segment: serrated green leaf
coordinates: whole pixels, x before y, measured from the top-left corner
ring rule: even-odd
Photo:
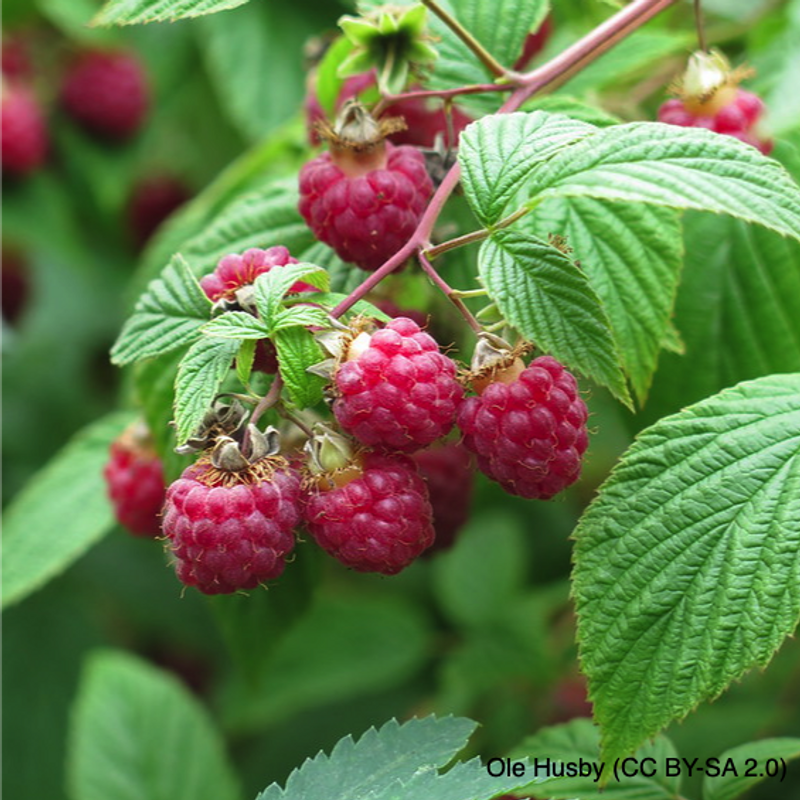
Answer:
[[[540,164],[568,146],[596,132],[596,127],[562,115],[533,111],[491,116],[469,125],[460,136],[458,157],[462,173],[461,179],[465,194],[478,219],[487,226],[497,223],[504,215],[510,203]]]
[[[223,380],[227,376],[240,344],[238,339],[218,338],[208,336],[195,343],[189,350],[179,365],[175,386],[175,399],[174,418],[178,445],[183,444],[198,427],[213,401]]]
[[[522,106],[521,111],[533,111],[540,110],[550,114],[558,114],[598,127],[605,127],[622,123],[621,119],[607,112],[568,94],[555,94],[551,95],[536,96]]]
[[[308,368],[324,360],[325,356],[309,331],[300,327],[291,327],[276,331],[273,339],[277,352],[281,375],[292,403],[300,409],[315,405],[321,401],[325,384],[323,379],[306,371]]]
[[[248,385],[252,371],[257,343],[256,339],[248,339],[241,342],[236,358],[236,374],[238,379],[244,386]]]
[[[753,666],[766,664],[800,616],[800,374],[766,377],[728,389],[658,423],[642,432],[608,479],[577,527],[573,589],[578,615],[582,663],[601,730],[605,761],[625,755],[674,719],[683,717],[702,700],[713,698]]]
[[[93,19],[92,25],[124,25],[172,20],[194,17],[231,9],[244,4],[247,0],[109,0]]]
[[[269,181],[265,186],[244,195],[228,205],[196,235],[182,245],[181,250],[196,275],[203,275],[213,271],[220,259],[231,253],[242,253],[252,247],[267,248],[278,245],[285,246],[295,258],[315,243],[313,235],[301,217],[297,208],[299,198],[296,178],[289,180]]]
[[[322,306],[327,309],[331,310],[348,297],[347,294],[332,292],[325,292],[314,294],[313,298],[287,298],[286,302],[307,302],[312,301],[316,305]],[[354,315],[358,314],[376,319],[383,322],[389,322],[392,318],[384,312],[369,302],[364,300],[360,300],[353,305],[346,314],[349,315]]]
[[[641,773],[634,777],[622,776],[618,782],[611,774],[613,767],[610,763],[603,764],[601,778],[609,781],[604,787],[597,779],[596,771],[590,775],[547,779],[529,790],[556,800],[675,800],[679,797],[681,776],[669,777],[665,768],[666,758],[677,758],[677,752],[669,739],[661,735],[635,752],[635,757],[645,773],[651,765],[656,775],[649,777]],[[548,759],[552,762],[577,762],[581,759],[595,769],[600,769],[600,730],[587,719],[575,719],[568,723],[544,728],[515,747],[509,755],[512,760],[527,758],[532,765]],[[534,768],[529,768],[529,774],[535,774]],[[655,761],[642,763],[647,758]]]
[[[114,513],[106,494],[106,487],[102,471],[108,460],[110,444],[132,420],[130,412],[119,412],[103,418],[79,432],[25,487],[8,506],[3,517],[2,606],[7,606],[22,599],[64,570],[114,526]]]
[[[257,800],[350,800],[355,797],[378,798],[395,780],[412,779],[416,772],[434,770],[447,764],[466,744],[477,725],[468,719],[449,717],[441,718],[429,717],[422,719],[414,718],[401,725],[392,719],[377,730],[371,728],[356,741],[349,735],[338,742],[329,756],[322,753],[307,761],[289,776],[284,790],[274,783],[258,796]]]
[[[71,796],[83,800],[121,800],[163,797],[172,800],[239,800],[241,794],[225,754],[223,745],[206,712],[195,698],[176,678],[127,653],[111,651],[98,651],[90,655],[85,668],[74,713],[68,756],[68,781]]]
[[[550,199],[521,221],[520,226],[544,238],[551,234],[564,235],[575,259],[581,266],[604,306],[622,364],[640,404],[644,403],[664,340],[668,334],[683,258],[680,221],[675,210],[651,206],[604,202],[582,197]]]
[[[785,169],[777,162],[762,155],[758,150],[731,137],[696,128],[686,128],[658,123],[640,122],[603,129],[561,150],[534,172],[530,188],[533,205],[550,196],[585,196],[617,201],[640,202],[671,207],[724,213],[795,238],[800,238],[800,189]]]
[[[316,265],[301,262],[297,264],[287,264],[258,276],[254,282],[255,296],[255,302],[261,319],[268,328],[273,328],[276,316],[283,310],[283,301],[285,296],[296,282],[303,282],[325,291],[329,288],[329,278],[324,269]]]
[[[685,344],[685,355],[662,354],[654,381],[650,399],[645,409],[646,421],[653,421],[736,383],[768,374],[800,371],[800,243],[763,229],[729,218],[693,213],[684,217],[685,264],[676,302],[674,322]]]
[[[313,326],[320,327],[327,327],[330,322],[329,315],[322,309],[306,305],[294,305],[279,312],[273,317],[272,326],[273,331],[281,330],[285,328],[301,326],[309,327]]]
[[[741,745],[724,752],[719,758],[721,774],[717,776],[710,776],[706,773],[703,779],[703,800],[735,800],[755,785],[767,779],[782,780],[784,762],[800,758],[800,738],[786,738],[766,739]],[[726,770],[730,761],[736,768]]]
[[[478,268],[480,279],[508,322],[539,347],[608,388],[624,403],[631,404],[606,314],[586,276],[565,254],[538,238],[510,230],[496,231],[481,247],[478,258]]]
[[[125,324],[111,351],[112,363],[122,366],[133,362],[167,353],[195,340],[203,323],[208,321],[211,305],[181,254],[176,254],[159,278],[152,281],[136,305],[133,314]]]
[[[208,322],[202,328],[203,333],[210,336],[248,340],[268,338],[271,329],[262,321],[251,314],[239,311],[230,311],[224,313]]]

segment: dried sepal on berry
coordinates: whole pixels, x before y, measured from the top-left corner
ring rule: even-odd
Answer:
[[[478,394],[482,393],[487,386],[495,382],[510,383],[516,380],[525,368],[523,357],[532,350],[533,345],[527,342],[520,342],[513,346],[498,336],[485,331],[479,334],[469,370],[461,374],[461,381]]]

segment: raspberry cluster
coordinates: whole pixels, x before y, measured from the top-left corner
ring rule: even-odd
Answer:
[[[10,82],[3,88],[2,107],[2,128],[1,153],[3,173],[15,176],[23,176],[38,170],[44,163],[48,152],[49,142],[45,116],[41,107],[32,90],[24,84]]]

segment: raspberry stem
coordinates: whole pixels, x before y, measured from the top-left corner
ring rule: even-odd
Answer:
[[[534,94],[564,81],[576,71],[582,69],[659,13],[674,4],[677,0],[635,0],[616,14],[550,61],[528,73],[520,75],[509,73],[517,87],[497,113],[510,113],[517,110]],[[430,235],[445,203],[460,181],[460,166],[456,163],[447,173],[433,196],[415,231],[403,246],[379,268],[370,275],[333,309],[330,316],[340,317],[379,283],[419,250],[428,249]],[[438,92],[428,96],[456,96],[451,93]],[[432,276],[435,270],[429,263],[427,273]],[[513,87],[499,86],[492,88],[499,90]]]
[[[434,284],[442,291],[455,306],[472,330],[477,333],[482,332],[482,327],[466,306],[459,295],[438,273],[431,264],[423,251],[418,254],[419,261],[422,268],[431,279]]]

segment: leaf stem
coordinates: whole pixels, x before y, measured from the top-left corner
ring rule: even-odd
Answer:
[[[500,78],[507,76],[507,71],[459,22],[433,0],[420,0],[424,5],[441,19],[469,48],[489,71],[494,75]]]
[[[474,332],[479,333],[483,330],[480,324],[466,306],[460,296],[458,292],[451,288],[431,264],[426,256],[425,252],[419,252],[418,258],[423,271],[429,276],[432,281],[451,301],[456,307],[469,326]]]
[[[703,15],[701,5],[701,0],[694,0],[694,15],[699,47],[703,52],[708,53],[708,49],[704,25]]]
[[[280,398],[283,382],[280,372],[276,372],[275,377],[267,393],[259,402],[253,411],[250,420],[250,424],[256,424],[262,415],[270,408],[277,403]]]

